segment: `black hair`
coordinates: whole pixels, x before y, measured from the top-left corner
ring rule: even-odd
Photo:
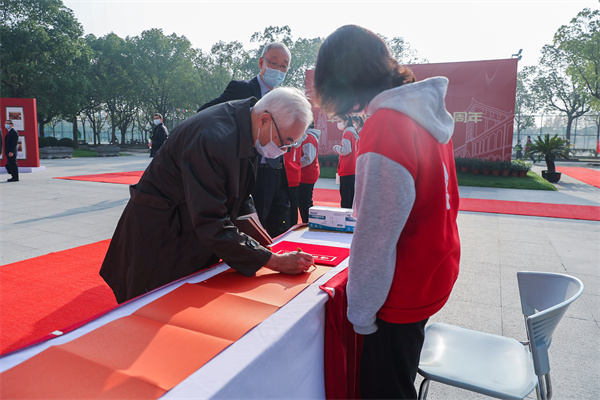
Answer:
[[[362,111],[373,98],[384,90],[410,83],[416,80],[412,72],[408,67],[402,66],[391,56],[385,42],[373,32],[355,25],[347,25],[339,28],[325,39],[319,50],[316,63],[314,79],[314,86],[317,96],[317,101],[325,112],[340,115]]]

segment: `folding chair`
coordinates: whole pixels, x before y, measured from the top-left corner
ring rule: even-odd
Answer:
[[[563,274],[537,272],[518,272],[517,276],[522,308],[529,342],[523,343],[511,338],[476,331],[441,323],[435,323],[427,327],[419,367],[419,374],[424,377],[419,392],[419,399],[426,399],[430,382],[434,381],[494,397],[508,399],[523,399],[535,389],[538,399],[550,399],[552,395],[548,351],[554,330],[570,304],[580,296],[583,291],[584,285],[579,279]]]

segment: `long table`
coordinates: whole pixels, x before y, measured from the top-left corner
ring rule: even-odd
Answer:
[[[284,306],[164,395],[162,399],[237,398],[325,398],[324,367],[324,348],[325,306],[329,296],[318,287],[347,267],[348,258],[327,273]],[[0,359],[0,373],[5,371],[40,353],[51,346],[69,342],[119,318],[130,315],[140,308],[174,290],[184,284],[201,282],[228,269],[227,264],[222,264],[161,288],[124,304],[92,322],[62,336],[7,355]],[[314,231],[303,228],[288,233],[277,239],[303,243],[342,247],[350,247],[352,235],[345,233]]]

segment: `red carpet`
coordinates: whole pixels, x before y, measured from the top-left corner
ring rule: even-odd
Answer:
[[[77,180],[86,181],[96,182],[111,183],[132,185],[137,183],[142,175],[144,171],[128,171],[130,172],[112,173],[99,174],[89,175],[84,175],[64,177],[55,177],[55,179]]]
[[[580,167],[558,167],[557,171],[569,176],[580,181],[593,186],[600,189],[600,170],[596,170],[588,168]]]
[[[588,220],[600,221],[600,207],[539,203],[475,199],[464,199],[460,200],[460,210],[465,211],[495,213],[519,215]],[[85,175],[57,178],[111,183],[136,184],[144,171],[131,171],[131,172]],[[600,188],[600,171],[579,167],[562,167],[560,171],[583,182]],[[314,205],[340,207],[340,200],[339,189],[322,189],[314,188],[313,201]]]
[[[315,188],[313,192],[313,201],[314,205],[323,206],[340,207],[341,199],[339,190],[333,189],[323,189]]]
[[[594,206],[587,206],[556,204],[527,202],[507,201],[480,199],[460,198],[459,211],[466,211],[520,215],[559,218],[600,221],[600,207]],[[330,189],[314,189],[314,205],[340,207],[340,196],[338,190]]]
[[[47,339],[47,335],[56,330],[67,331],[87,320],[118,305],[110,289],[98,274],[99,269],[109,244],[109,239],[99,242],[6,265],[0,266],[0,355],[42,339]]]
[[[91,175],[84,175],[65,177],[57,177],[54,179],[60,179],[77,180],[108,183],[127,184],[131,185],[137,183],[144,171],[128,171],[130,172],[97,174]],[[557,170],[573,178],[581,181],[587,184],[600,188],[600,170],[596,170],[583,167],[559,167]],[[331,202],[334,200],[323,200],[327,202]],[[328,190],[326,189],[314,189],[317,190]]]
[[[585,220],[600,221],[600,207],[595,206],[570,205],[533,202],[527,202],[507,201],[480,199],[460,198],[459,211],[466,211],[492,213],[519,215]]]

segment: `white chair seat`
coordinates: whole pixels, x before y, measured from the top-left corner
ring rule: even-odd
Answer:
[[[537,377],[534,372],[531,353],[528,348],[515,339],[476,331],[441,323],[434,323],[426,329],[425,340],[421,355],[419,373],[428,379],[494,397],[510,399],[523,399],[534,390],[537,384]]]

